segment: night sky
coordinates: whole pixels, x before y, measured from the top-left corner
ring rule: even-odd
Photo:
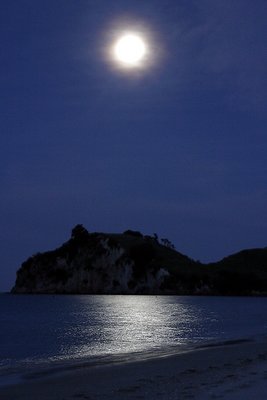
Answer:
[[[267,122],[267,0],[56,0],[0,0],[1,93],[0,178],[1,265],[0,290],[9,290],[15,281],[15,272],[23,261],[36,252],[55,248],[67,240],[74,225],[81,223],[90,231],[119,232],[131,229],[169,239],[179,251],[203,262],[214,261],[245,248],[267,246]],[[140,32],[147,41],[149,52],[145,67],[130,71],[121,68],[110,58],[110,48],[117,34],[128,28]]]

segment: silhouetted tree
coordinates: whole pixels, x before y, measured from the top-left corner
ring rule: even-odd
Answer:
[[[82,241],[87,240],[89,235],[88,231],[84,228],[82,224],[77,224],[72,230],[71,234],[71,238],[77,241]]]
[[[157,233],[154,233],[153,235],[154,237],[154,239],[157,243],[158,241],[158,237]]]
[[[127,230],[122,233],[125,235],[127,235],[137,237],[143,237],[142,233],[138,231],[128,230]]]
[[[171,241],[166,238],[162,238],[161,240],[162,244],[166,247],[174,250],[175,248],[175,247],[171,242]]]

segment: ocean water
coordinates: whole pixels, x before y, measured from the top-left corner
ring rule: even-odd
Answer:
[[[253,339],[267,334],[267,298],[255,297],[206,297],[176,296],[135,296],[69,295],[63,296],[41,295],[13,295],[1,294],[0,299],[0,385],[14,382],[23,377],[33,377],[39,374],[87,364],[114,362],[151,357],[183,351],[193,347],[228,341]]]

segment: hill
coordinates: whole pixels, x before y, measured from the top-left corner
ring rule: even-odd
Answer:
[[[52,293],[65,294],[69,293],[86,294],[144,294],[215,295],[240,295],[267,294],[267,249],[261,249],[245,250],[212,264],[204,264],[197,262],[175,250],[170,241],[166,239],[158,240],[157,235],[151,236],[145,236],[138,232],[129,230],[121,234],[89,233],[82,225],[78,225],[72,229],[71,238],[60,247],[52,251],[36,254],[23,263],[17,274],[17,279],[11,293]]]

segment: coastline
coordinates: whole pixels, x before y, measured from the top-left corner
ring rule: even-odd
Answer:
[[[160,357],[113,364],[77,367],[60,373],[35,377],[29,377],[19,384],[0,387],[0,400],[32,400],[37,398],[41,400],[55,400],[92,399],[96,400],[117,399],[195,399],[199,400],[218,399],[232,400],[239,399],[250,399],[253,395],[256,399],[265,398],[267,393],[267,339],[262,339],[255,341],[240,341],[228,342],[210,346],[209,345],[173,355],[161,355]]]

